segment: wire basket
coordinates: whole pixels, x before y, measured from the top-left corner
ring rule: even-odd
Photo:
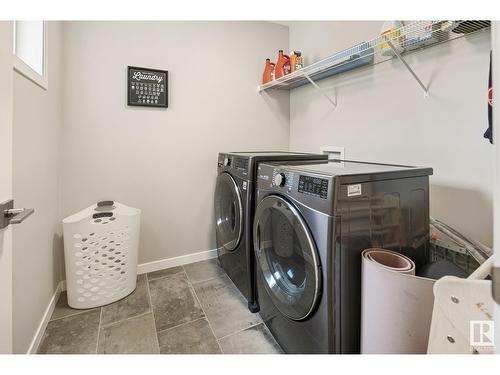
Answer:
[[[455,264],[459,268],[469,275],[481,265],[463,248],[451,242],[435,239],[431,239],[430,244],[430,262],[435,262],[441,260],[447,260]]]
[[[114,302],[130,294],[136,286],[138,247],[141,210],[112,201],[104,201],[91,206],[63,220],[64,246],[67,291],[69,307],[79,309],[90,308],[100,306]]]

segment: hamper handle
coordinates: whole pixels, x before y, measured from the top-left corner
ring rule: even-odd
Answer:
[[[113,213],[111,212],[99,212],[101,213],[96,213],[92,215],[92,217],[93,219],[105,217],[109,217],[113,216]]]
[[[110,200],[105,200],[107,201],[101,201],[97,202],[97,207],[109,206],[113,206],[114,205],[114,201]]]

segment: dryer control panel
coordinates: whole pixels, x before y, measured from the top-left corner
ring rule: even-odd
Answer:
[[[328,193],[328,180],[316,177],[304,175],[300,175],[298,185],[298,192],[303,194],[315,196],[323,199],[327,199]]]
[[[289,192],[292,189],[294,180],[294,174],[290,172],[284,172],[278,169],[273,170],[272,180],[272,184],[273,186],[282,187],[288,190]]]
[[[333,210],[334,182],[333,177],[322,174],[309,173],[298,170],[292,170],[285,165],[281,165],[261,163],[258,167],[257,182],[256,188],[257,202],[265,196],[271,194],[277,194],[294,200],[310,208],[328,215],[332,214]]]

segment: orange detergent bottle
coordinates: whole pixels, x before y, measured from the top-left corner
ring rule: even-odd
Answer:
[[[290,59],[288,55],[283,54],[283,50],[279,50],[279,54],[275,69],[275,79],[277,79],[285,75],[290,73],[291,70],[290,65]]]
[[[296,70],[296,66],[297,56],[295,52],[292,52],[290,55],[290,71],[293,72]]]
[[[271,62],[270,61],[269,57],[266,61],[265,67],[262,78],[262,84],[268,83],[274,79],[274,74],[275,64]]]

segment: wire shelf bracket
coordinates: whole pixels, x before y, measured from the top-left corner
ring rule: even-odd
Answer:
[[[386,40],[388,45],[396,56],[403,64],[411,74],[424,91],[424,96],[427,97],[429,96],[429,90],[427,86],[425,86],[421,80],[415,72],[409,65],[402,55],[399,53],[390,40]]]
[[[334,109],[338,108],[337,107],[337,101],[332,98],[315,82],[314,82],[308,74],[304,72],[303,75],[324,97],[333,105]]]

